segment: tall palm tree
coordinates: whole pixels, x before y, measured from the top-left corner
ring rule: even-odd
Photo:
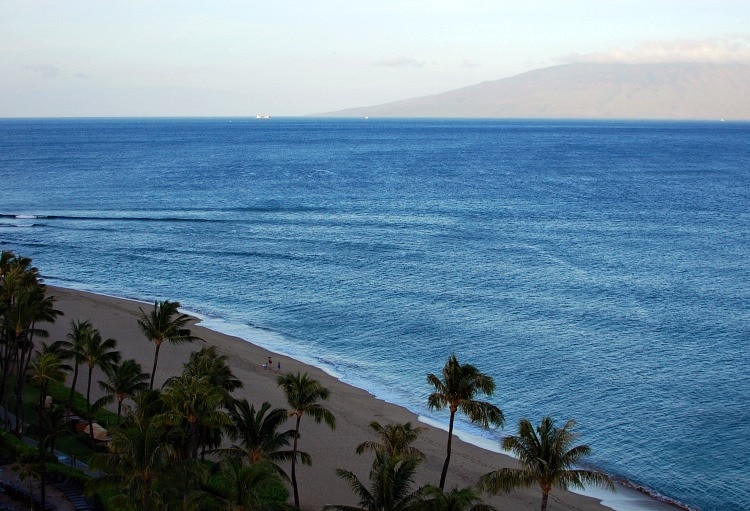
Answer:
[[[34,349],[34,337],[46,338],[50,335],[45,329],[37,327],[37,323],[53,323],[58,315],[63,314],[54,308],[55,298],[46,295],[46,287],[38,281],[31,279],[27,285],[19,287],[12,299],[14,303],[6,308],[4,316],[6,340],[11,345],[10,356],[16,379],[16,432],[20,434],[23,421],[23,414],[21,405],[25,378]]]
[[[295,424],[293,444],[293,455],[291,461],[291,478],[295,503],[295,507],[299,509],[299,496],[296,475],[296,464],[300,424],[303,415],[307,415],[313,418],[316,423],[325,422],[331,429],[335,429],[336,420],[334,415],[318,402],[325,401],[329,398],[329,391],[316,380],[309,377],[307,373],[301,374],[289,373],[278,377],[277,382],[284,393],[290,409],[288,414],[295,417]]]
[[[279,408],[271,409],[270,402],[264,402],[258,410],[245,399],[234,401],[229,410],[229,416],[232,422],[227,428],[228,435],[234,442],[239,439],[239,443],[221,451],[226,457],[241,458],[251,464],[266,461],[285,481],[290,481],[289,477],[278,463],[291,460],[294,452],[287,448],[295,436],[295,431],[291,429],[280,433],[279,428],[288,420],[287,410]],[[311,461],[310,456],[303,452],[297,452],[302,462],[309,465]]]
[[[45,508],[46,502],[46,483],[47,473],[46,464],[47,450],[53,457],[55,452],[56,440],[63,435],[72,433],[72,429],[70,421],[66,417],[67,413],[64,407],[60,405],[56,405],[49,409],[40,408],[40,414],[38,423],[39,441],[38,447],[39,457],[39,465],[40,492],[41,498],[40,507]]]
[[[114,400],[117,400],[117,424],[119,427],[122,411],[123,401],[129,397],[133,397],[137,393],[148,389],[149,373],[142,373],[142,366],[133,359],[128,359],[120,363],[116,363],[104,368],[104,371],[106,376],[105,380],[99,381],[100,389],[107,394],[96,403],[99,404],[106,404]]]
[[[93,327],[90,321],[71,320],[70,325],[70,331],[66,334],[66,338],[70,344],[70,348],[73,361],[73,376],[68,401],[68,408],[72,408],[73,398],[75,393],[79,372],[80,365],[83,361],[82,352],[85,339],[91,335]]]
[[[488,402],[475,399],[476,395],[480,393],[490,396],[494,393],[495,387],[493,378],[481,372],[472,365],[459,363],[454,353],[446,363],[442,372],[442,379],[431,373],[427,375],[427,380],[434,388],[434,392],[428,396],[428,405],[430,409],[439,410],[447,407],[450,412],[447,451],[440,479],[439,488],[444,489],[450,459],[455,416],[457,411],[461,411],[469,418],[472,423],[479,423],[482,427],[487,428],[491,425],[502,426],[504,422],[503,412],[496,406]]]
[[[154,302],[154,308],[148,314],[141,308],[138,324],[145,337],[155,344],[155,351],[153,367],[151,374],[150,389],[153,390],[160,349],[163,343],[177,344],[201,340],[192,334],[186,326],[192,318],[177,311],[181,303],[168,301]]]
[[[547,415],[536,429],[527,418],[519,421],[519,432],[517,436],[510,436],[503,439],[502,446],[516,455],[521,463],[521,468],[503,468],[486,474],[480,478],[480,485],[484,490],[494,493],[504,490],[509,491],[514,488],[527,488],[537,484],[541,487],[542,495],[541,511],[546,511],[549,494],[554,486],[566,491],[570,487],[583,489],[585,484],[601,486],[614,491],[614,484],[608,476],[599,472],[576,468],[576,464],[592,450],[586,445],[572,445],[579,437],[579,433],[572,431],[576,424],[575,420],[570,420],[561,428],[556,428],[552,418]]]
[[[358,445],[356,449],[357,454],[361,454],[366,451],[372,451],[376,453],[384,452],[390,455],[397,455],[414,456],[420,459],[425,458],[422,452],[411,445],[419,436],[425,428],[412,426],[411,422],[407,422],[403,424],[395,423],[389,423],[384,426],[376,421],[372,421],[369,425],[370,429],[378,435],[380,442],[372,441],[365,441]]]
[[[325,510],[348,511],[408,511],[420,501],[423,489],[412,490],[416,469],[422,460],[412,456],[389,455],[385,452],[378,452],[369,475],[370,489],[352,472],[341,469],[336,469],[336,474],[347,482],[359,499],[359,506],[337,505],[326,505]]]
[[[41,490],[40,494],[42,507],[46,506],[46,467],[45,462],[48,438],[48,433],[45,427],[49,421],[48,411],[45,408],[45,397],[47,393],[47,389],[50,382],[64,382],[66,375],[65,371],[61,367],[61,362],[58,356],[53,353],[43,353],[37,352],[35,358],[30,362],[31,378],[32,383],[39,385],[40,389],[37,423],[40,433],[40,440],[38,448],[39,452],[39,475]]]
[[[90,396],[94,369],[98,368],[105,371],[111,365],[118,363],[121,357],[120,352],[115,350],[117,344],[116,340],[111,338],[103,339],[99,331],[92,328],[83,339],[83,343],[81,347],[81,356],[82,362],[88,367],[88,374],[86,395],[87,407],[87,415],[91,445],[94,446],[93,416],[91,406],[91,401]]]
[[[6,411],[5,423],[7,423],[7,414],[9,407],[6,401],[6,393],[7,383],[9,375],[15,375],[18,384],[19,371],[22,365],[23,359],[20,355],[24,349],[28,348],[32,345],[28,340],[28,334],[27,327],[32,323],[28,297],[31,296],[30,289],[41,286],[38,269],[31,266],[31,259],[15,255],[12,251],[1,251],[0,256],[0,315],[0,340],[2,347],[0,354],[0,403]],[[20,428],[21,418],[17,416],[16,428]],[[16,409],[19,404],[17,392]],[[22,374],[20,384],[23,385]]]

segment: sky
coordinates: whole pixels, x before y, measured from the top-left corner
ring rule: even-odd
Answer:
[[[267,0],[263,1],[77,0],[0,0],[0,117],[201,116],[289,116],[315,114],[435,94],[544,67],[575,62],[674,62],[697,61],[750,63],[750,0]]]

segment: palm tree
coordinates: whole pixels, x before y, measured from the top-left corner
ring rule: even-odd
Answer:
[[[15,351],[12,355],[14,359],[16,380],[16,432],[20,433],[23,421],[21,404],[26,372],[30,363],[34,345],[34,337],[46,338],[50,334],[44,329],[39,328],[35,325],[42,322],[54,323],[56,317],[62,313],[54,308],[55,298],[46,296],[46,287],[35,279],[30,279],[28,285],[19,288],[13,298],[14,304],[6,309],[5,319],[6,323],[6,334],[10,334],[6,341],[11,343]]]
[[[40,414],[37,427],[39,434],[39,442],[38,446],[39,458],[39,477],[41,490],[40,493],[41,498],[40,507],[45,509],[46,501],[46,481],[47,475],[46,462],[47,450],[54,457],[55,448],[57,439],[65,434],[72,433],[71,423],[66,418],[66,411],[64,407],[59,404],[49,409],[40,408]]]
[[[61,360],[61,369],[67,372],[71,371],[74,369],[64,362],[72,358],[71,343],[64,340],[60,340],[52,342],[48,345],[46,342],[42,342],[39,351],[41,355],[49,353],[56,355]]]
[[[0,341],[2,345],[2,351],[0,355],[0,403],[6,412],[5,423],[7,423],[7,414],[9,407],[6,398],[7,378],[14,373],[16,377],[16,385],[23,383],[23,376],[18,374],[24,359],[20,354],[32,345],[28,339],[28,326],[33,322],[31,309],[28,305],[31,288],[41,286],[38,269],[31,266],[31,259],[15,255],[12,251],[1,251],[0,256],[0,314]],[[20,428],[21,418],[17,416],[16,429]],[[19,404],[17,391],[16,408]]]
[[[291,461],[291,478],[294,496],[295,507],[299,509],[299,497],[296,476],[296,464],[300,424],[303,415],[307,415],[313,418],[316,423],[325,422],[331,429],[335,429],[335,416],[318,402],[325,401],[329,398],[329,391],[316,380],[309,377],[307,373],[299,374],[289,373],[278,377],[277,382],[284,393],[288,404],[291,409],[287,414],[296,417],[293,445],[293,455]]]
[[[496,508],[483,502],[478,490],[472,487],[458,488],[454,488],[446,492],[438,487],[429,485],[424,488],[420,501],[415,506],[413,511],[496,511]]]
[[[44,409],[45,399],[50,382],[57,382],[61,383],[65,381],[66,375],[59,357],[53,353],[48,352],[46,353],[38,352],[30,365],[30,378],[31,382],[40,387],[39,401],[38,401],[40,421]]]
[[[123,400],[128,397],[132,397],[137,393],[148,389],[149,373],[142,373],[142,366],[133,359],[128,359],[120,363],[116,363],[109,366],[104,369],[106,379],[98,382],[101,390],[105,392],[106,396],[99,400],[96,404],[106,404],[116,399],[118,404],[117,407],[117,424],[119,427],[122,410]]]
[[[46,502],[46,471],[45,458],[50,435],[58,435],[59,433],[53,429],[54,421],[59,420],[60,408],[56,408],[55,417],[50,416],[51,411],[45,410],[45,400],[49,382],[64,382],[66,375],[65,371],[61,368],[62,363],[56,354],[49,352],[37,352],[30,364],[30,379],[32,383],[39,385],[40,389],[38,408],[37,427],[40,434],[39,449],[39,470],[41,507],[44,507]]]
[[[189,360],[184,365],[183,373],[199,376],[207,376],[211,384],[224,390],[228,394],[238,389],[242,388],[243,384],[233,373],[229,364],[227,355],[220,355],[217,350],[216,346],[205,346],[198,351],[190,353]],[[232,401],[228,398],[227,403]]]
[[[192,335],[190,330],[185,326],[190,322],[191,318],[185,314],[177,313],[181,303],[167,301],[155,302],[153,310],[149,314],[140,309],[141,314],[138,320],[138,325],[147,339],[155,344],[155,351],[153,367],[151,374],[150,389],[153,389],[160,349],[163,343],[176,344],[190,342],[201,339]]]
[[[434,388],[434,392],[428,396],[428,405],[431,410],[440,410],[447,407],[450,412],[450,417],[448,435],[447,452],[441,475],[439,489],[444,489],[446,477],[451,455],[451,448],[455,416],[457,411],[461,410],[473,423],[479,423],[482,427],[487,428],[491,425],[502,426],[504,422],[503,412],[496,406],[488,402],[476,400],[475,396],[480,392],[490,397],[494,392],[495,386],[493,378],[480,372],[477,368],[469,364],[460,365],[454,353],[446,363],[442,371],[443,379],[433,374],[428,374],[427,380]]]
[[[351,488],[359,498],[359,506],[335,505],[328,505],[323,508],[326,510],[349,511],[406,511],[411,509],[418,503],[422,496],[422,488],[412,491],[411,487],[413,483],[416,469],[422,460],[412,456],[389,455],[385,452],[378,452],[369,475],[370,483],[369,490],[354,473],[341,469],[336,469],[336,474],[348,483]]]
[[[601,486],[614,491],[614,484],[609,477],[599,472],[574,468],[577,463],[592,450],[586,445],[572,446],[580,435],[572,430],[577,423],[571,419],[561,428],[555,427],[553,419],[547,415],[535,430],[528,418],[519,421],[519,432],[517,436],[510,436],[503,439],[502,446],[516,455],[521,463],[521,468],[505,468],[490,472],[480,478],[480,487],[495,494],[501,490],[509,491],[514,488],[528,488],[536,484],[541,487],[542,495],[541,511],[546,511],[549,494],[554,486],[564,490],[571,486],[575,488],[583,489],[585,484]]]
[[[43,411],[38,427],[41,439],[40,446],[44,445],[51,455],[54,455],[57,443],[57,439],[65,435],[73,435],[72,421],[68,417],[67,411],[64,405],[57,404]]]
[[[224,395],[223,400],[223,405],[228,408],[232,405],[233,399],[230,393],[242,387],[242,383],[233,373],[228,361],[228,356],[219,354],[216,346],[208,346],[191,353],[189,359],[184,365],[183,374],[198,376],[204,376],[209,379],[209,383],[222,391]],[[222,431],[216,427],[212,428],[202,425],[198,433],[199,444],[201,448],[201,458],[204,460],[207,447],[217,448],[221,445]]]
[[[17,341],[24,340],[16,346],[22,351],[19,360],[19,370],[24,373],[30,361],[34,345],[34,337],[47,338],[49,335],[46,329],[37,328],[37,323],[54,323],[57,317],[63,314],[61,311],[54,309],[55,298],[46,294],[46,286],[40,282],[34,282],[20,291],[16,298],[15,308],[19,313],[15,318],[17,322],[15,324]]]
[[[74,364],[73,367],[73,376],[68,401],[68,407],[72,409],[73,398],[75,393],[79,371],[79,367],[83,360],[82,353],[83,346],[86,338],[90,336],[93,326],[89,321],[71,320],[70,325],[70,331],[66,336],[70,344],[70,348]]]
[[[184,487],[185,473],[191,473],[195,477],[203,476],[205,472],[196,460],[179,460],[174,444],[170,440],[169,433],[154,420],[154,406],[157,393],[147,391],[139,394],[135,402],[144,405],[128,415],[127,427],[112,431],[107,453],[93,453],[89,465],[101,474],[87,484],[87,490],[92,493],[97,493],[103,489],[113,489],[117,496],[110,503],[117,509],[148,511],[163,508],[166,503],[178,497],[178,492]]]
[[[293,429],[281,432],[277,431],[289,417],[285,409],[278,408],[271,410],[270,402],[264,402],[258,410],[245,399],[234,401],[229,410],[229,416],[232,423],[227,429],[228,436],[234,441],[240,440],[239,444],[221,451],[226,457],[243,458],[250,464],[264,461],[271,465],[284,480],[290,480],[284,470],[279,466],[279,462],[291,460],[294,454],[292,450],[285,449],[296,436]],[[304,464],[311,464],[310,456],[303,452],[296,452]]]
[[[168,409],[159,419],[163,423],[175,426],[180,426],[185,422],[188,428],[187,435],[187,458],[197,459],[199,433],[201,426],[220,427],[231,423],[226,413],[221,410],[224,397],[223,390],[211,384],[210,379],[206,376],[200,377],[188,374],[183,374],[176,377],[171,378],[165,383],[162,398]]]
[[[88,366],[88,375],[86,395],[87,407],[87,415],[89,427],[89,431],[92,448],[94,444],[93,416],[91,408],[90,394],[93,377],[93,372],[94,368],[99,368],[106,371],[108,367],[119,362],[121,356],[119,351],[115,350],[117,343],[115,339],[110,338],[103,340],[98,330],[91,328],[84,338],[81,348],[81,360]]]
[[[265,493],[267,489],[272,488],[281,484],[277,471],[266,460],[249,465],[245,465],[238,459],[230,458],[222,461],[219,465],[222,474],[227,478],[229,490],[227,497],[228,510],[233,511],[288,511],[294,508],[282,501],[268,499]]]
[[[384,426],[376,421],[372,421],[369,425],[370,429],[376,433],[380,439],[380,443],[373,441],[365,441],[358,445],[356,449],[357,454],[361,454],[366,451],[372,451],[376,453],[386,453],[390,455],[397,455],[414,456],[420,459],[424,459],[424,454],[419,450],[411,446],[425,428],[412,426],[411,422],[407,422],[403,424],[394,423],[390,423]]]
[[[72,371],[74,369],[68,364],[64,362],[73,358],[71,343],[65,340],[58,340],[49,344],[42,342],[39,350],[36,356],[43,356],[47,354],[53,354],[60,360],[59,369],[65,373],[61,382],[64,383],[67,378],[67,373]]]

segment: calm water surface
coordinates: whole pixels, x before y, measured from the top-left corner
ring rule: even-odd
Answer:
[[[0,120],[0,248],[31,257],[50,283],[139,299],[171,299],[206,317],[208,325],[318,365],[346,381],[434,420],[447,419],[426,409],[426,373],[439,371],[451,352],[496,378],[494,402],[504,410],[508,424],[503,431],[475,432],[495,440],[514,431],[521,416],[537,422],[545,415],[577,420],[596,467],[686,505],[705,510],[750,509],[750,349],[750,124],[696,123],[256,119],[174,120]]]

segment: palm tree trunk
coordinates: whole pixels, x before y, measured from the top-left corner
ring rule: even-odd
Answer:
[[[447,473],[448,468],[451,456],[452,444],[452,439],[454,423],[455,415],[455,410],[451,409],[451,413],[450,417],[449,426],[447,447],[447,451],[446,456],[442,470],[440,482],[439,487],[442,491],[444,489]]]
[[[91,381],[93,372],[93,366],[89,365],[88,375],[87,390],[86,396],[87,404],[87,415],[89,427],[89,431],[91,444],[91,448],[94,449],[95,443],[93,428],[93,420],[91,411],[90,398]]]
[[[40,505],[41,509],[46,509],[46,468],[45,461],[46,447],[45,436],[46,432],[42,432],[42,437],[38,447],[40,458]],[[40,416],[39,421],[41,425],[41,414]]]
[[[10,429],[10,424],[8,418],[9,409],[8,408],[6,389],[7,377],[11,372],[11,368],[12,364],[10,346],[11,348],[11,341],[6,338],[5,341],[2,355],[2,379],[0,383],[0,406],[2,406],[4,411],[4,417],[3,428]]]
[[[155,353],[153,367],[151,374],[150,386],[150,390],[153,390],[154,382],[158,360],[161,343],[160,342],[156,342]]]
[[[18,357],[17,366],[18,376],[17,380],[16,397],[17,416],[16,427],[16,431],[19,437],[22,431],[23,417],[22,401],[23,389],[25,382],[25,376],[27,372],[33,349],[33,343],[30,336],[22,345],[21,351]]]
[[[301,420],[301,415],[297,414],[294,440],[293,445],[293,455],[291,469],[291,479],[293,490],[295,506],[298,510],[300,508],[298,490],[296,476],[296,465],[298,442],[300,422]]]
[[[146,479],[143,482],[143,487],[141,491],[141,511],[149,511],[150,507],[150,501],[149,499],[151,487],[150,480]]]
[[[70,390],[68,404],[68,410],[72,410],[73,399],[77,382],[78,375],[79,369],[79,363],[76,359],[74,366],[74,371]]]
[[[21,422],[22,424],[21,409],[21,396],[23,375],[20,373],[22,365],[22,351],[23,342],[20,338],[20,332],[17,331],[15,338],[16,338],[16,352],[14,353],[15,377],[15,406],[14,411],[16,418],[14,433],[20,437],[22,429]]]
[[[22,355],[17,357],[16,364],[17,368],[16,381],[16,386],[15,390],[16,394],[15,405],[15,410],[16,420],[15,431],[16,435],[20,437],[22,433],[23,414],[22,407],[22,398],[24,374],[21,369],[22,367]]]
[[[189,422],[189,459],[197,459],[198,445],[198,421]]]
[[[38,423],[41,424],[41,416],[43,412],[46,392],[46,386],[44,382],[42,382],[40,388],[40,394],[38,406],[39,406],[39,418]]]
[[[542,498],[541,511],[546,511],[548,502],[549,492],[543,490],[542,494]]]

